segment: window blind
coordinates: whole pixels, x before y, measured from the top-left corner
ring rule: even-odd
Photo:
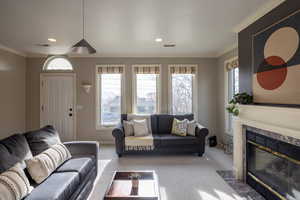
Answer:
[[[231,61],[226,64],[226,70],[229,71],[231,70],[239,67],[239,63],[238,59],[235,59]]]
[[[160,65],[156,64],[152,64],[154,65],[133,65],[134,72],[137,74],[160,74]]]
[[[191,65],[181,64],[179,65],[172,65],[168,66],[170,67],[170,72],[173,74],[196,74],[197,65]]]
[[[122,74],[124,70],[124,65],[98,65],[97,68],[97,73],[100,74]]]

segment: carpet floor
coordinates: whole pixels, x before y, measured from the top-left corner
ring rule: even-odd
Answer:
[[[88,200],[102,200],[106,190],[111,180],[114,171],[121,170],[155,170],[158,176],[161,200],[238,200],[245,199],[237,193],[217,174],[216,170],[232,170],[232,158],[216,148],[211,148],[207,147],[206,153],[202,158],[195,155],[144,155],[126,156],[119,158],[116,156],[114,146],[106,145],[101,145],[100,149],[99,168],[100,172],[98,176],[93,190]]]

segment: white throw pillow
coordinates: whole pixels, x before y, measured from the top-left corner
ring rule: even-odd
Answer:
[[[147,124],[147,120],[145,119],[143,120],[133,120],[134,136],[145,136],[149,135],[148,125]]]
[[[32,188],[30,185],[29,181],[24,172],[19,162],[17,164],[1,174],[0,175],[0,200],[20,200],[22,199],[31,192]]]
[[[190,121],[188,121],[187,126],[187,135],[194,136],[195,136],[195,131],[197,126],[197,122],[194,120]]]
[[[46,179],[51,173],[63,163],[67,160],[71,158],[71,155],[68,149],[62,144],[57,144],[52,146],[48,149],[40,154],[28,160],[25,160],[26,166],[27,164],[27,169],[30,175],[35,182],[39,184],[40,183]]]
[[[137,120],[142,120],[146,119],[147,121],[147,126],[150,134],[151,132],[152,134],[151,121],[151,115],[147,115],[133,114],[129,114],[127,115],[127,119],[128,121]]]
[[[129,121],[123,120],[123,123],[125,135],[126,137],[129,136],[133,136],[134,134],[133,122],[131,121]]]

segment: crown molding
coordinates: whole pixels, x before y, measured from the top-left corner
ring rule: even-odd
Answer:
[[[137,54],[94,54],[90,55],[72,54],[67,55],[71,58],[170,58],[174,57],[185,58],[215,58],[217,54],[213,53],[206,53],[200,54],[194,53],[190,54],[186,54],[176,55],[171,53],[169,54],[164,55],[154,54],[143,55]]]
[[[233,32],[238,33],[249,26],[250,25],[256,21],[260,18],[262,17],[275,8],[285,1],[286,0],[274,0],[265,4],[261,7],[253,14],[249,16],[245,19],[239,24],[233,28]]]
[[[129,55],[121,54],[102,54],[84,55],[79,55],[69,54],[65,55],[68,56],[70,58],[217,58],[218,56],[218,54],[214,53],[211,53],[207,54],[190,54],[174,55],[170,54],[168,55],[163,55],[163,56],[155,54],[147,55],[137,55],[133,54]],[[43,58],[47,57],[47,55],[39,54],[28,54],[27,57],[30,58]]]
[[[20,56],[25,57],[26,57],[28,56],[24,53],[13,49],[5,46],[1,44],[0,45],[0,49],[8,52],[13,53]]]

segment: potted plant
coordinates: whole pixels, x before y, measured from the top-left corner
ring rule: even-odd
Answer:
[[[229,103],[229,104],[226,109],[228,112],[233,114],[234,116],[238,116],[240,111],[237,105],[238,104],[252,104],[253,102],[253,96],[248,94],[244,92],[245,93],[239,93],[234,95],[232,100]]]

